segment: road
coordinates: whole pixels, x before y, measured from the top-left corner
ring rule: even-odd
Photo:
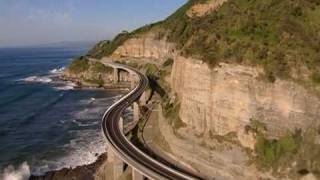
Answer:
[[[151,179],[168,179],[172,180],[197,179],[202,179],[185,170],[179,168],[168,162],[159,161],[153,158],[147,154],[143,152],[130,142],[125,136],[122,129],[120,127],[120,117],[122,114],[122,112],[134,102],[138,100],[145,90],[148,84],[148,80],[146,76],[138,71],[132,68],[119,64],[115,64],[119,67],[129,72],[134,73],[140,78],[136,87],[109,108],[106,112],[103,117],[102,125],[102,129],[109,145],[108,148],[112,148],[113,152],[125,162],[132,167],[147,177]]]

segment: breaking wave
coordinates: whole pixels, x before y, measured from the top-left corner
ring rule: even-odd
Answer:
[[[14,166],[10,165],[4,169],[3,173],[0,176],[2,180],[25,180],[29,179],[30,175],[30,168],[26,161],[25,163],[24,161],[17,169]]]
[[[63,72],[65,69],[65,67],[60,67],[62,68],[57,68],[50,70],[50,73],[53,74],[59,74],[63,73]]]
[[[44,77],[38,76],[29,76],[29,77],[21,79],[20,81],[28,82],[33,83],[49,83],[53,81],[51,78],[43,76]]]
[[[18,80],[18,82],[33,83],[48,84],[52,84],[52,86],[54,89],[64,91],[76,89],[74,88],[78,86],[75,83],[68,81],[61,80],[59,77],[63,72],[65,69],[65,67],[60,67],[62,68],[55,68],[49,71],[48,74],[40,76],[35,76],[35,75],[24,78]]]

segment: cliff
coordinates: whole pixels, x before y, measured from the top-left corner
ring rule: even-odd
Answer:
[[[234,0],[191,0],[173,14],[163,21],[145,26],[132,32],[122,32],[112,41],[103,41],[89,52],[89,56],[98,57],[111,57],[118,60],[132,58],[141,63],[149,62],[156,64],[160,70],[156,74],[159,85],[166,89],[169,96],[162,99],[173,108],[175,115],[166,117],[182,120],[179,126],[172,126],[177,136],[186,140],[195,139],[200,142],[208,143],[214,137],[225,137],[235,133],[237,142],[242,146],[248,149],[250,158],[257,160],[261,167],[281,172],[281,166],[297,170],[307,168],[309,172],[316,172],[320,167],[311,170],[307,164],[314,160],[309,159],[305,162],[297,155],[314,150],[311,154],[315,154],[320,151],[316,139],[308,144],[301,143],[310,129],[317,129],[319,125],[320,113],[320,101],[319,97],[320,87],[319,51],[320,35],[320,3],[315,0],[302,1],[298,0],[260,1]],[[169,74],[163,72],[165,62],[172,58],[174,62]],[[292,164],[281,163],[281,159],[286,159]],[[288,175],[288,171],[282,171]]]
[[[101,62],[93,61],[86,57],[81,57],[79,58],[74,60],[64,72],[62,78],[76,82],[78,86],[85,87],[95,87],[116,88],[120,88],[129,87],[128,82],[129,84],[129,78],[130,78],[128,73],[124,71],[119,71],[118,74],[118,78],[119,82],[115,83],[114,82],[114,69],[111,67],[106,66],[102,63]]]
[[[181,102],[180,117],[195,133],[208,136],[210,132],[215,134],[224,135],[233,132],[237,132],[240,139],[244,145],[253,148],[255,143],[250,141],[250,136],[246,137],[245,129],[252,121],[257,120],[265,124],[267,129],[267,135],[271,138],[281,137],[289,131],[293,133],[297,129],[305,130],[310,127],[319,125],[319,116],[320,102],[318,97],[311,93],[302,86],[291,81],[279,80],[273,83],[261,80],[261,69],[235,64],[229,64],[221,63],[218,67],[212,69],[201,61],[193,59],[187,59],[183,57],[176,57],[171,76],[171,86],[180,98]],[[249,138],[249,143],[246,138]]]

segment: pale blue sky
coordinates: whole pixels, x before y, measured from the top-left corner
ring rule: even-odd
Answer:
[[[109,39],[122,30],[131,30],[145,24],[164,19],[179,7],[184,4],[188,0],[0,0],[0,47],[32,45],[50,43],[65,41],[87,41]]]

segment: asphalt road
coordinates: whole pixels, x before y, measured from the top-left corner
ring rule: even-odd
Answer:
[[[113,152],[114,152],[125,162],[143,174],[147,177],[153,179],[168,179],[172,180],[193,179],[203,179],[187,171],[182,169],[181,169],[172,164],[168,162],[161,162],[151,157],[133,145],[125,136],[122,129],[120,129],[120,117],[122,114],[122,112],[134,102],[138,100],[145,90],[148,84],[148,80],[146,76],[136,70],[129,67],[123,65],[117,64],[117,65],[122,67],[122,69],[136,73],[139,78],[138,84],[133,90],[123,97],[117,102],[110,107],[106,112],[103,118],[102,127],[104,134],[108,142],[108,148],[112,148]]]

